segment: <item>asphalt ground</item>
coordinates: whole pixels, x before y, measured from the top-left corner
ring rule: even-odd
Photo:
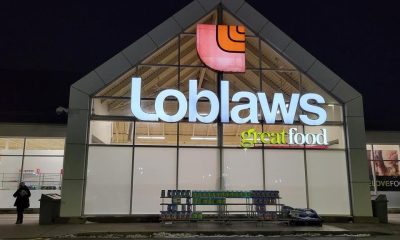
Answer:
[[[0,239],[148,239],[152,238],[157,239],[199,239],[222,239],[226,240],[235,239],[257,240],[266,239],[311,239],[315,240],[322,239],[336,239],[340,240],[355,239],[395,239],[400,240],[400,214],[389,214],[390,224],[352,223],[333,223],[325,224],[321,227],[313,226],[289,226],[272,222],[263,224],[249,223],[234,223],[230,224],[212,223],[180,223],[167,225],[158,223],[102,223],[68,224],[38,225],[38,214],[25,214],[24,224],[16,226],[15,221],[16,216],[12,214],[0,214]]]

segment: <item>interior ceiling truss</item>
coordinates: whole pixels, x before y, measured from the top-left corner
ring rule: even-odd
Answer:
[[[101,94],[105,96],[118,96],[129,97],[131,89],[131,77],[134,75],[142,77],[142,97],[153,98],[161,91],[165,89],[179,87],[187,96],[189,79],[198,79],[198,89],[205,89],[216,90],[216,74],[202,65],[196,50],[196,39],[194,34],[184,34],[179,38],[175,38],[158,50],[140,65],[134,69],[132,69],[130,74],[125,74],[122,79]],[[260,78],[262,90],[270,96],[276,92],[282,92],[285,97],[289,97],[292,92],[300,92],[300,77],[298,72],[293,70],[291,71],[279,70],[281,66],[259,49],[260,46],[257,38],[250,37],[254,39],[246,41],[246,62],[248,69],[245,74],[228,74],[226,78],[230,81],[230,91],[231,93],[246,89],[255,92],[260,91]],[[108,105],[109,110],[127,109],[129,102],[127,100],[105,99],[101,102]],[[215,19],[215,14],[211,14],[204,22],[213,22]],[[260,61],[262,65],[275,70],[259,70]],[[186,64],[179,68],[174,66],[178,64],[178,57],[180,57],[180,62]],[[178,74],[180,74],[180,86],[178,86]],[[261,61],[257,57],[261,56]]]

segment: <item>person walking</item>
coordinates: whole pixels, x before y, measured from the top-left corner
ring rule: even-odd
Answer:
[[[17,208],[17,219],[16,224],[22,224],[23,222],[23,216],[24,210],[30,206],[29,199],[29,198],[31,195],[30,191],[23,181],[21,182],[18,189],[13,195],[14,198],[16,198],[16,200],[14,204]]]

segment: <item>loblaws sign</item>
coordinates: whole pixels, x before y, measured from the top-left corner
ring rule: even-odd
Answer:
[[[284,97],[282,93],[274,93],[271,104],[267,101],[267,95],[262,92],[256,94],[246,91],[241,91],[234,94],[230,97],[229,92],[229,81],[221,81],[220,100],[215,93],[209,90],[203,90],[199,92],[197,86],[197,80],[189,80],[189,96],[187,100],[183,93],[175,89],[167,89],[160,92],[156,98],[155,103],[155,113],[149,113],[144,111],[141,107],[141,78],[132,78],[131,101],[131,110],[134,116],[139,119],[145,121],[153,121],[178,122],[182,120],[188,112],[188,122],[195,122],[210,123],[215,121],[220,114],[220,121],[227,124],[231,120],[237,124],[252,123],[259,123],[258,103],[260,103],[262,115],[266,124],[274,124],[279,113],[284,123],[289,125],[294,123],[298,107],[305,112],[314,114],[318,117],[312,119],[306,114],[299,114],[300,121],[307,125],[322,125],[326,120],[327,116],[326,112],[319,104],[325,103],[324,99],[321,95],[314,93],[308,93],[301,95],[297,93],[292,93],[289,103],[285,102]],[[164,103],[166,99],[171,97],[176,99],[179,104],[177,112],[172,115],[167,114],[164,108]],[[197,102],[201,99],[207,99],[210,104],[210,112],[206,115],[200,115],[197,109]],[[230,99],[234,103],[239,103],[229,111],[229,105]],[[248,116],[244,117],[239,116],[241,111],[249,111]],[[246,101],[246,103],[240,103],[240,101]]]
[[[187,114],[189,122],[211,123],[217,120],[223,123],[233,122],[238,124],[253,123],[260,123],[259,116],[268,124],[274,124],[279,114],[284,124],[291,125],[298,118],[303,124],[314,126],[322,125],[327,120],[327,113],[321,105],[325,103],[324,97],[316,93],[306,93],[301,95],[297,93],[292,93],[287,103],[282,93],[276,93],[269,97],[263,92],[254,93],[246,91],[239,91],[230,96],[229,89],[229,81],[221,80],[219,96],[210,90],[198,90],[198,82],[194,79],[189,81],[189,90],[188,99],[181,91],[174,89],[167,89],[160,92],[157,96],[155,102],[155,112],[151,113],[143,110],[141,106],[141,89],[142,81],[140,77],[133,77],[131,87],[131,110],[136,119],[147,121],[180,122]],[[245,72],[245,27],[239,26],[197,24],[197,52],[205,65],[214,70],[226,72]],[[321,129],[322,134],[313,136],[304,135],[291,131],[285,134],[289,137],[287,142],[284,133],[277,143],[282,144],[286,143],[293,144],[310,144],[327,145],[325,129]],[[251,135],[247,132],[246,137],[242,136],[242,142],[248,146],[253,145],[260,141],[274,143],[265,139],[273,139],[267,134]],[[176,114],[168,114],[164,108],[165,101],[174,97],[179,104]],[[206,99],[210,104],[210,112],[198,114],[197,104],[200,99]],[[244,117],[239,113],[246,110],[249,114]],[[229,108],[230,102],[236,103],[235,107]],[[308,113],[312,114],[316,117],[310,118]],[[303,113],[296,116],[299,112]]]

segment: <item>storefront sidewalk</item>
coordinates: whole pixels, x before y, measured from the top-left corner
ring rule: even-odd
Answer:
[[[234,223],[230,224],[212,223],[188,224],[182,223],[167,225],[156,223],[97,223],[73,224],[38,225],[38,214],[26,214],[24,224],[20,225],[15,225],[15,215],[7,214],[0,214],[0,239],[9,238],[9,239],[24,238],[41,238],[61,236],[83,236],[113,233],[131,235],[139,235],[148,236],[154,233],[158,236],[164,236],[163,233],[182,233],[193,234],[216,235],[292,235],[310,233],[310,234],[331,235],[363,234],[378,235],[392,234],[400,236],[400,215],[390,215],[391,224],[366,224],[332,223],[326,224],[322,227],[304,226],[287,226],[282,224],[270,223],[259,224],[253,223]]]

